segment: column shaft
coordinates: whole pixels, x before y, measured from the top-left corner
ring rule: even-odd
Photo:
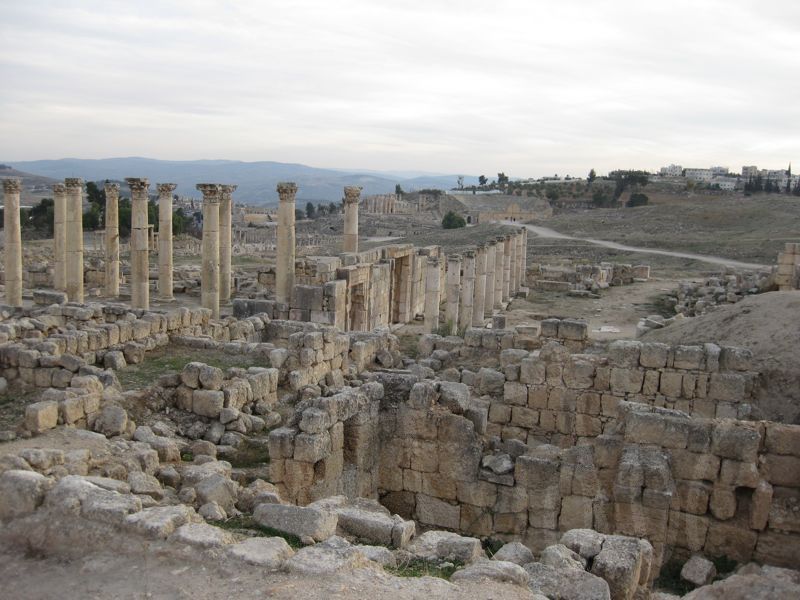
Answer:
[[[106,196],[105,219],[105,253],[106,258],[105,269],[105,292],[107,296],[114,298],[119,297],[120,267],[119,230],[119,184],[106,183],[104,188]]]
[[[510,274],[509,293],[509,297],[514,297],[517,290],[518,282],[517,252],[518,248],[517,234],[513,234],[510,239]]]
[[[479,327],[483,325],[485,305],[486,288],[486,266],[487,252],[486,247],[482,244],[477,247],[476,258],[476,273],[473,304],[472,326]]]
[[[503,241],[503,258],[502,291],[502,300],[507,301],[510,296],[510,285],[511,263],[511,245],[510,236],[506,235]]]
[[[288,304],[291,300],[295,278],[295,200],[297,189],[296,183],[278,183],[277,189],[279,196],[279,201],[276,251],[276,300],[281,303]]]
[[[220,241],[220,302],[224,303],[229,301],[231,297],[232,275],[232,194],[238,186],[234,185],[222,185],[219,210],[220,214],[219,219]]]
[[[491,240],[487,245],[486,262],[486,276],[485,291],[484,316],[491,317],[494,305],[495,289],[495,273],[496,251],[497,245],[495,240]]]
[[[78,178],[65,178],[66,196],[66,290],[69,302],[84,303],[84,276],[83,253],[82,198],[83,180]]]
[[[504,253],[504,238],[497,238],[497,242],[495,256],[494,287],[494,299],[493,304],[496,309],[502,308],[503,286],[504,263],[503,259]]]
[[[131,233],[130,244],[131,266],[131,307],[149,310],[149,238],[148,215],[148,193],[149,183],[147,179],[141,178],[125,178],[131,190]]]
[[[450,255],[447,260],[446,287],[446,307],[445,320],[449,335],[455,335],[458,324],[460,295],[461,267],[461,259],[460,255]]]
[[[476,260],[474,251],[467,251],[464,255],[464,271],[462,283],[461,298],[459,312],[459,330],[463,332],[472,325],[473,313],[473,301],[475,286],[475,282]]]
[[[521,286],[528,288],[527,273],[527,253],[528,231],[527,227],[522,229],[522,237],[521,246],[522,250],[521,255]]]
[[[438,329],[440,298],[440,272],[439,259],[436,257],[431,257],[427,259],[426,268],[426,273],[424,327],[425,333],[432,333]]]
[[[361,187],[353,186],[348,186],[344,188],[343,208],[344,212],[344,225],[343,248],[343,252],[358,252],[359,216],[359,202]]]
[[[63,183],[58,183],[53,185],[54,217],[54,289],[62,291],[66,291],[66,217],[67,207],[66,190]]]
[[[162,300],[169,301],[173,299],[173,234],[172,230],[173,222],[173,199],[172,194],[178,185],[172,183],[157,184],[159,196],[158,200],[159,210],[158,255],[158,286],[159,296]]]
[[[220,192],[218,184],[197,184],[197,189],[201,191],[203,195],[202,211],[203,215],[202,243],[201,247],[202,259],[201,284],[201,303],[203,307],[211,310],[213,319],[219,318],[219,293],[220,275],[219,246],[219,202]]]
[[[9,306],[22,307],[22,258],[20,212],[21,180],[16,178],[3,179],[4,203],[4,235],[5,301]]]

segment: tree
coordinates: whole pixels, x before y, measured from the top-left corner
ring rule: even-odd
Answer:
[[[302,210],[298,209],[295,209],[295,220],[297,221],[302,220],[305,218],[305,214]]]
[[[184,212],[182,207],[175,210],[173,214],[172,225],[173,235],[177,235],[182,234],[186,232],[189,219],[186,216]]]
[[[83,213],[82,217],[83,229],[86,230],[96,230],[100,228],[101,218],[101,210],[99,204],[92,203],[87,211]]]
[[[27,219],[21,219],[21,225],[23,228],[28,227],[45,232],[49,235],[53,235],[54,224],[53,220],[54,216],[54,201],[49,198],[43,198],[41,202],[28,210],[27,215]]]
[[[509,178],[504,172],[500,172],[499,174],[498,172],[497,183],[500,185],[506,184],[509,182]]]
[[[608,194],[604,189],[598,189],[593,194],[592,201],[593,205],[597,208],[606,208],[610,207],[614,205],[614,201]]]
[[[398,182],[395,187],[395,194],[399,196],[399,195],[403,195],[405,193],[402,188],[400,184]]]
[[[328,214],[333,215],[338,213],[339,209],[338,205],[333,202],[330,202],[328,206]]]
[[[553,201],[557,200],[560,196],[558,189],[554,186],[549,186],[546,190],[546,194],[547,199]]]
[[[312,219],[315,218],[316,211],[313,203],[309,201],[306,206],[305,212],[308,219]]]
[[[596,173],[594,169],[592,168],[589,173],[587,179],[589,183],[592,183],[596,178]]]
[[[120,237],[129,237],[131,230],[131,201],[127,198],[119,198],[118,212],[119,216],[118,220],[119,230]]]
[[[466,222],[464,218],[452,211],[448,211],[445,215],[442,220],[442,227],[445,229],[451,229],[462,228],[466,226]]]
[[[487,179],[484,175],[480,175],[479,178],[479,185],[482,186],[486,185],[488,180]]]
[[[464,176],[458,176],[457,179],[457,188],[460,190],[462,190],[464,186]]]
[[[648,196],[642,193],[633,193],[630,197],[626,204],[626,207],[631,208],[640,206],[644,206],[648,204],[649,200]]]

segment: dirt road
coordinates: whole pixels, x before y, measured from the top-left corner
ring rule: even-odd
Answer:
[[[563,234],[549,228],[534,225],[524,224],[527,229],[539,237],[561,239],[577,240],[617,250],[675,257],[695,260],[717,265],[736,268],[756,270],[768,266],[762,264],[743,262],[729,259],[722,257],[655,249],[651,248],[630,246],[609,241],[590,238],[576,237]],[[520,225],[516,223],[505,222],[510,225]]]

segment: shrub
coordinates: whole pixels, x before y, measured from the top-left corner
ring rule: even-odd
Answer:
[[[644,206],[648,204],[649,200],[648,196],[642,193],[632,193],[625,207],[633,207]]]
[[[462,228],[466,226],[466,222],[464,218],[452,211],[448,211],[444,216],[442,220],[442,227],[445,229],[449,229]]]

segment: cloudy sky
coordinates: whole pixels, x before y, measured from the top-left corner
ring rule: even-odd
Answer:
[[[501,170],[513,176],[584,175],[592,166],[600,172],[619,167],[654,168],[673,162],[691,166],[755,164],[775,169],[800,160],[800,2],[771,0],[648,0],[338,0],[134,1],[0,0],[0,160],[137,156],[180,160],[210,158],[296,162],[325,167],[491,174]]]

